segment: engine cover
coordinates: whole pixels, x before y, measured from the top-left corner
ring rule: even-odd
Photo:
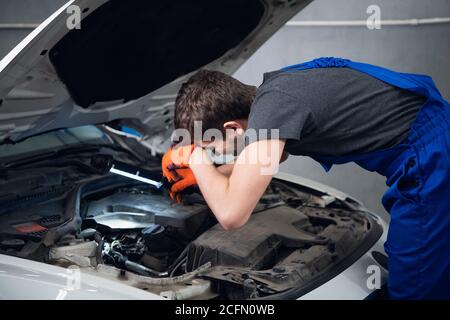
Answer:
[[[181,229],[196,229],[201,221],[208,215],[209,211],[207,206],[199,203],[185,204],[177,204],[171,201],[169,197],[159,194],[132,188],[123,188],[112,194],[88,203],[85,216],[88,219],[93,219],[97,224],[106,226],[112,229],[136,229],[145,228],[155,224],[160,225],[169,226]]]

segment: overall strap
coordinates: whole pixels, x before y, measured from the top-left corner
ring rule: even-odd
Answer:
[[[408,90],[420,95],[427,97],[432,96],[439,99],[441,95],[435,85],[431,77],[423,75],[408,73],[402,73],[394,71],[381,67],[365,63],[350,61],[352,60],[333,57],[322,57],[310,61],[285,67],[281,71],[289,72],[299,70],[304,70],[316,68],[334,68],[347,67],[367,74],[391,85],[403,89]]]

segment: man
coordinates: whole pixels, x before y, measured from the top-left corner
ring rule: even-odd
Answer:
[[[176,99],[175,122],[176,129],[183,129],[192,135],[197,127],[195,120],[200,121],[204,129],[213,129],[230,132],[222,139],[206,135],[172,149],[163,157],[163,173],[172,184],[171,196],[180,200],[180,193],[187,187],[197,184],[205,199],[220,224],[226,229],[239,228],[248,220],[256,204],[271,180],[274,169],[288,154],[309,156],[320,162],[328,172],[333,164],[355,162],[365,169],[378,172],[386,177],[389,188],[381,201],[391,216],[390,229],[385,247],[389,257],[389,275],[388,286],[390,297],[397,299],[417,299],[450,298],[450,106],[441,96],[430,77],[419,75],[399,73],[379,67],[337,58],[322,58],[265,74],[263,84],[257,89],[219,72],[201,71],[184,83]],[[203,149],[210,148],[221,154],[237,154],[234,145],[248,136],[254,137],[239,154],[235,163],[216,167]],[[262,134],[262,129],[269,130],[270,134]]]

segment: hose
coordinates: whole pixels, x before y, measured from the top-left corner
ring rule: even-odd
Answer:
[[[96,241],[97,245],[96,251],[95,254],[97,265],[99,264],[103,264],[104,263],[103,258],[103,249],[105,241],[103,239],[100,233],[98,232],[96,232],[94,236],[94,240]]]
[[[168,273],[169,271],[171,275],[173,271],[175,267],[176,269],[178,266],[179,262],[183,260],[187,254],[189,247],[189,245],[187,245],[176,259],[168,269]]]
[[[207,263],[192,271],[176,277],[154,278],[137,274],[127,274],[125,282],[132,286],[136,286],[141,287],[146,285],[157,286],[163,286],[172,285],[184,282],[192,279],[205,272],[210,269],[212,265],[211,262],[207,262]],[[121,271],[120,269],[102,264],[97,266],[97,272],[107,275],[116,279],[121,277]]]
[[[173,276],[175,272],[181,265],[187,261],[187,257],[184,258],[175,265],[175,266],[170,273],[170,277],[174,277]]]
[[[159,272],[157,271],[130,260],[125,256],[121,253],[115,250],[115,246],[121,247],[121,244],[119,240],[116,240],[111,243],[110,252],[113,256],[113,258],[118,265],[123,267],[128,270],[136,273],[143,276],[150,276],[159,278],[168,276],[168,272]]]

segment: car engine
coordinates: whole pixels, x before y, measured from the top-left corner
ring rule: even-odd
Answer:
[[[359,257],[378,239],[381,230],[371,215],[346,202],[296,184],[274,179],[255,209],[247,224],[238,230],[226,231],[220,226],[198,191],[185,195],[182,203],[178,204],[170,200],[166,191],[125,178],[109,175],[72,179],[70,171],[53,169],[48,172],[42,171],[28,179],[28,190],[21,190],[0,197],[0,253],[12,255],[65,267],[76,265],[84,272],[111,279],[172,299],[234,299],[289,298],[295,292],[296,296],[324,282],[345,266],[349,256]]]

